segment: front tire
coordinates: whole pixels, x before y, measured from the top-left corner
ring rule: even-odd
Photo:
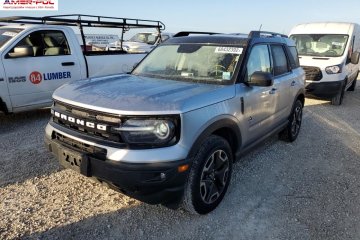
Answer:
[[[281,132],[280,133],[280,138],[285,141],[291,142],[295,141],[299,134],[302,122],[303,106],[302,102],[298,99],[297,99],[293,107],[291,114],[289,118],[289,122],[286,128]]]
[[[333,105],[337,105],[337,106],[341,105],[344,97],[345,91],[346,82],[344,82],[344,84],[341,88],[341,89],[337,94],[336,96],[331,99],[331,104]]]
[[[214,210],[222,200],[226,192],[230,182],[232,170],[233,157],[230,145],[224,138],[217,136],[211,135],[204,141],[194,156],[192,165],[185,188],[183,203],[183,208],[193,214],[206,214]]]

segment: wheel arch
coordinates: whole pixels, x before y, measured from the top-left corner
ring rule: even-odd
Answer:
[[[234,161],[239,152],[241,148],[242,140],[240,129],[235,121],[227,118],[223,119],[219,119],[211,124],[204,130],[202,132],[197,138],[194,142],[188,154],[188,159],[194,156],[204,140],[211,135],[216,135],[222,137],[227,140],[231,147]]]
[[[8,114],[9,112],[6,104],[2,99],[1,97],[0,100],[0,112],[5,112],[3,113]]]

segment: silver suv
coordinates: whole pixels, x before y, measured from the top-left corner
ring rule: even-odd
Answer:
[[[304,72],[299,66],[297,51],[293,41],[280,34],[264,32],[251,32],[249,36],[237,35],[203,35],[175,37],[158,46],[129,74],[118,75],[77,81],[60,87],[53,95],[52,117],[46,128],[45,144],[64,167],[73,169],[86,176],[94,178],[114,189],[132,197],[151,204],[162,204],[174,209],[180,206],[193,213],[205,214],[216,208],[226,193],[231,178],[233,162],[249,149],[272,134],[279,133],[282,138],[288,141],[294,141],[298,136],[302,120],[302,111],[304,104]]]

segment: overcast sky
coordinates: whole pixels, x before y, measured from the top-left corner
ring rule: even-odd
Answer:
[[[160,20],[165,23],[167,32],[175,32],[183,30],[203,31],[222,32],[226,33],[237,32],[247,33],[251,30],[258,30],[261,24],[263,30],[272,31],[288,34],[290,30],[294,25],[306,22],[323,21],[360,22],[360,0],[300,0],[296,1],[284,0],[266,0],[262,1],[256,0],[252,1],[230,0],[181,0],[179,1],[161,0],[59,0],[59,11],[0,11],[0,17],[16,15],[42,16],[46,15],[78,13],[118,17],[139,18],[145,19]]]

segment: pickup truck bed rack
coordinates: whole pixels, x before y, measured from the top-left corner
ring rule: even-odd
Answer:
[[[0,22],[3,23],[28,24],[38,24],[57,25],[72,26],[79,27],[83,42],[84,46],[86,45],[85,40],[83,29],[85,27],[112,28],[118,28],[122,29],[121,34],[121,45],[123,41],[123,36],[125,32],[131,29],[138,28],[155,28],[160,35],[161,30],[165,30],[165,25],[160,21],[138,19],[110,17],[90,15],[74,14],[70,14],[68,15],[56,15],[40,17],[18,16],[8,17],[4,17],[0,18]],[[86,48],[84,48],[84,52],[86,52]]]

